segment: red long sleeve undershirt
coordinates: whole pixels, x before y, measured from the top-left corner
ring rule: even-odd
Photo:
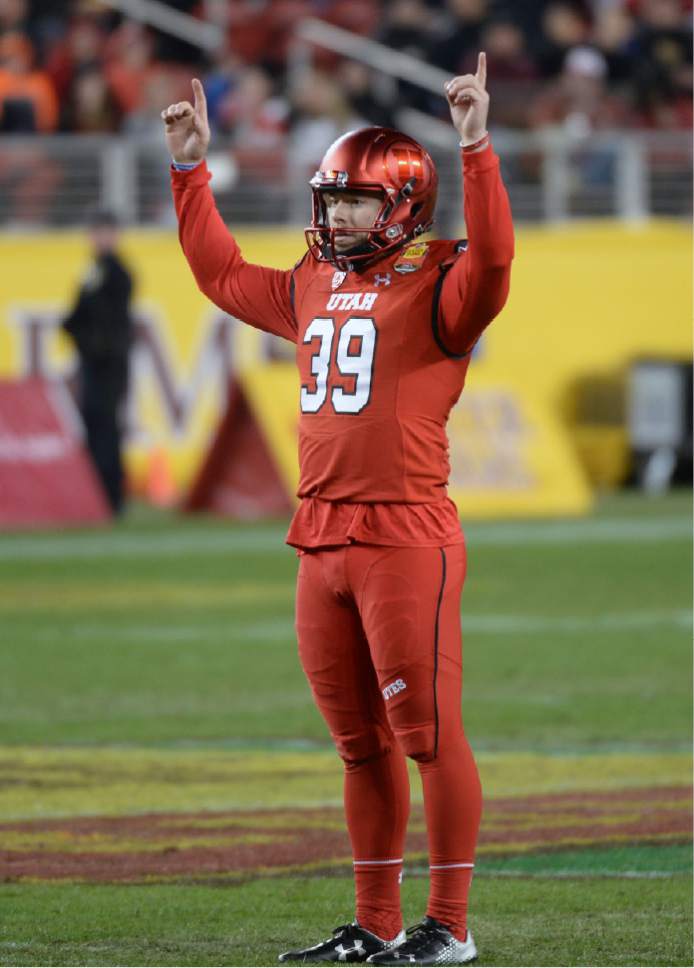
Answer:
[[[513,226],[508,196],[499,172],[499,160],[491,146],[479,153],[462,153],[465,198],[464,207],[469,247],[456,258],[447,274],[442,287],[439,313],[442,340],[451,353],[463,354],[470,350],[485,328],[501,310],[507,298],[514,247]],[[179,226],[180,242],[201,291],[223,310],[260,329],[296,342],[297,324],[291,305],[291,271],[271,269],[246,262],[217,209],[209,185],[210,174],[204,162],[191,171],[172,171],[172,185]]]
[[[224,223],[217,209],[209,184],[211,176],[204,161],[191,171],[171,171],[173,195],[179,224],[180,243],[200,290],[214,303],[226,312],[255,327],[296,342],[297,326],[291,303],[291,271],[268,268],[246,262],[235,239]]]
[[[464,210],[468,241],[468,247],[463,257],[456,259],[446,276],[442,289],[439,315],[443,342],[452,352],[463,354],[471,349],[483,331],[502,309],[508,297],[512,259],[514,254],[514,233],[509,199],[500,174],[499,159],[490,145],[480,153],[463,152]]]
[[[507,298],[514,244],[510,205],[499,171],[499,161],[491,146],[478,153],[462,153],[468,247],[453,259],[443,281],[439,306],[439,334],[450,354],[467,354],[486,327],[501,310]],[[182,247],[201,291],[220,308],[253,326],[296,342],[298,330],[291,299],[292,270],[277,270],[247,263],[217,210],[208,184],[210,176],[204,163],[188,172],[172,171],[172,181]],[[287,541],[302,549],[357,541],[389,545],[443,545],[462,541],[457,511],[450,499],[433,504],[348,504],[305,497],[292,523]]]

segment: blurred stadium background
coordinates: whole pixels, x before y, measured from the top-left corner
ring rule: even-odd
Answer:
[[[308,180],[330,141],[347,128],[374,122],[400,126],[433,151],[443,179],[435,227],[439,235],[464,235],[458,153],[441,90],[447,76],[470,69],[480,46],[488,50],[494,143],[500,155],[519,233],[512,300],[476,352],[476,379],[452,418],[453,490],[468,514],[584,512],[591,503],[590,490],[646,479],[656,488],[687,478],[691,465],[688,369],[635,367],[636,361],[687,362],[691,356],[689,331],[691,174],[691,11],[680,0],[515,2],[467,0],[177,2],[48,3],[5,0],[0,5],[0,272],[0,378],[34,377],[74,387],[75,355],[59,328],[87,259],[80,229],[95,206],[111,208],[128,228],[123,249],[137,280],[127,436],[130,490],[165,503],[187,496],[224,409],[234,397],[236,433],[254,434],[239,409],[249,395],[266,396],[261,376],[244,374],[289,357],[290,347],[251,331],[211,307],[197,292],[178,249],[168,183],[168,162],[159,116],[163,105],[190,96],[190,77],[200,73],[208,93],[214,134],[210,160],[218,206],[237,232],[248,259],[282,267],[292,265],[304,247],[301,231],[309,216]],[[224,485],[194,492],[194,504],[215,504],[247,518],[290,509],[295,478],[290,426],[273,426],[293,408],[293,382],[270,414],[251,404],[251,421],[263,424],[254,472],[231,458]]]
[[[295,387],[289,346],[244,327],[201,297],[178,246],[159,111],[190,94],[191,76],[204,80],[213,126],[210,163],[217,202],[250,261],[289,268],[303,252],[311,176],[329,142],[348,128],[375,123],[401,127],[433,152],[441,177],[436,233],[465,237],[457,144],[441,91],[448,76],[473,69],[478,49],[488,51],[492,136],[510,194],[518,235],[510,302],[477,347],[465,393],[451,416],[451,491],[460,508],[470,550],[470,574],[462,607],[467,654],[466,725],[479,756],[488,802],[474,902],[485,964],[691,964],[691,412],[692,9],[682,0],[73,0],[0,0],[0,964],[271,964],[281,947],[350,915],[348,848],[340,832],[340,771],[294,656],[292,616],[293,555],[281,544],[295,484]],[[124,226],[122,252],[136,279],[126,450],[131,509],[112,527],[92,527],[106,516],[88,472],[86,491],[73,350],[60,328],[89,258],[82,227],[96,206],[117,212]],[[415,805],[405,903],[414,918],[425,889],[422,811]]]

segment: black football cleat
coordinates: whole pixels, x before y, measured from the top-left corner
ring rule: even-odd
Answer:
[[[407,941],[392,950],[383,950],[368,957],[367,963],[378,965],[403,967],[408,965],[423,966],[441,965],[458,966],[465,965],[477,959],[477,951],[471,933],[468,931],[464,942],[459,941],[444,924],[426,915],[422,922],[407,930]]]
[[[365,962],[369,956],[384,952],[405,942],[406,934],[402,930],[392,941],[385,941],[361,927],[356,922],[335,928],[331,937],[313,946],[298,950],[284,952],[279,955],[279,962],[315,963],[322,962]]]

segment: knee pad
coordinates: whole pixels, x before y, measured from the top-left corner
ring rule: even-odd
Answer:
[[[435,758],[438,734],[438,711],[432,700],[432,695],[429,671],[425,670],[424,675],[416,675],[411,671],[395,679],[395,683],[405,683],[397,693],[388,695],[387,688],[383,690],[389,724],[403,752],[410,758],[418,762],[428,761]]]
[[[433,759],[436,754],[438,730],[438,700],[432,689],[434,666],[427,661],[415,661],[411,658],[380,672],[379,682],[385,705],[389,725],[395,736],[402,751],[410,758],[419,762]]]
[[[380,726],[375,726],[371,729],[347,734],[333,735],[333,740],[338,754],[348,769],[357,767],[363,763],[383,756],[390,752],[392,745],[392,740]]]
[[[436,757],[437,735],[437,729],[434,723],[411,727],[394,727],[395,735],[400,746],[406,756],[418,762],[427,762],[432,760]]]

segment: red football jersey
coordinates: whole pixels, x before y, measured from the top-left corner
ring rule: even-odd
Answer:
[[[303,500],[290,530],[289,542],[303,548],[356,540],[387,544],[434,544],[461,540],[457,514],[446,494],[449,465],[445,427],[449,413],[462,391],[473,343],[506,302],[513,251],[511,212],[492,147],[477,154],[464,153],[465,209],[469,243],[447,241],[415,242],[361,270],[345,273],[306,254],[293,271],[274,270],[246,263],[215,208],[204,163],[190,172],[172,172],[181,243],[200,288],[221,308],[254,326],[296,342],[299,374],[299,497]]]
[[[442,269],[455,255],[455,242],[419,243],[358,273],[337,272],[328,264],[316,264],[309,256],[295,274],[295,312],[298,323],[297,357],[300,379],[299,459],[300,469],[299,497],[315,497],[331,501],[391,503],[433,503],[445,498],[449,471],[445,426],[449,412],[462,390],[470,356],[448,353],[433,324],[437,287],[444,277]]]

